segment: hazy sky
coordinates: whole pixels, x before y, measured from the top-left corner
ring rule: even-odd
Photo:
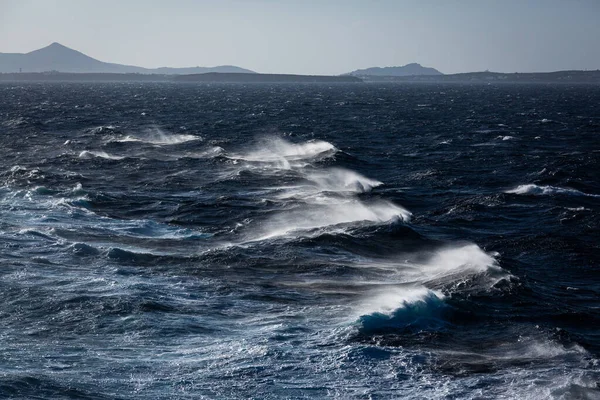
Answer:
[[[0,52],[28,52],[56,41],[104,61],[148,67],[209,66],[231,64],[267,73],[338,74],[365,67],[403,65],[414,61],[447,73],[488,70],[507,72],[549,71],[567,69],[600,69],[600,0],[277,0],[0,0]]]

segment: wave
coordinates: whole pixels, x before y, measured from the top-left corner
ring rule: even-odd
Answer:
[[[70,246],[70,250],[75,256],[82,257],[96,256],[100,254],[100,251],[94,247],[85,243],[81,243],[77,242],[79,243],[75,243]]]
[[[361,315],[358,321],[360,325],[359,331],[364,334],[374,334],[389,330],[408,329],[412,330],[439,329],[447,324],[444,319],[444,315],[450,308],[444,301],[445,296],[441,293],[422,287],[411,288],[405,287],[378,293],[362,304]]]
[[[107,258],[121,262],[128,263],[140,263],[142,264],[156,262],[161,259],[162,254],[156,254],[149,252],[145,252],[142,250],[135,251],[130,249],[125,249],[114,247],[108,250],[107,254]]]
[[[260,148],[245,154],[233,154],[228,157],[235,160],[257,163],[275,164],[277,168],[288,169],[299,166],[305,166],[306,164],[297,164],[296,162],[305,160],[316,161],[329,157],[336,153],[338,150],[335,146],[328,142],[319,140],[312,140],[302,143],[292,143],[280,138],[269,138],[262,141]]]
[[[307,183],[286,186],[274,187],[269,189],[279,193],[275,197],[280,200],[286,200],[293,199],[302,200],[308,203],[317,204],[325,204],[338,203],[344,200],[337,197],[331,196],[331,194],[351,196],[355,194],[369,192],[375,187],[382,185],[382,182],[368,178],[356,172],[340,168],[311,170],[308,172],[305,170],[298,171],[299,176]]]
[[[225,151],[222,147],[218,146],[214,146],[204,151],[192,153],[186,153],[177,158],[189,158],[196,159],[213,158],[223,154]]]
[[[159,128],[155,128],[147,131],[142,135],[128,135],[121,139],[115,140],[118,142],[139,142],[157,145],[171,145],[183,143],[191,141],[202,140],[199,136],[187,134],[168,134]]]
[[[506,135],[508,136],[498,136],[497,139],[500,139],[504,141],[511,140],[515,139],[514,138],[514,136]]]
[[[332,168],[308,173],[305,178],[313,182],[322,190],[336,192],[344,192],[361,193],[370,191],[373,188],[382,185],[382,182],[368,178],[356,172],[340,168]]]
[[[86,129],[86,132],[93,134],[95,134],[114,133],[118,131],[117,127],[113,125],[108,125],[106,126],[99,126],[91,128]]]
[[[499,281],[509,276],[498,265],[497,261],[494,257],[497,253],[488,253],[475,244],[465,244],[465,245],[443,248],[435,251],[427,260],[422,263],[417,264],[418,271],[413,269],[413,275],[416,275],[422,283],[430,287],[444,287],[450,285],[454,285],[458,282],[469,278],[478,275],[486,274],[488,288],[494,285]]]
[[[201,231],[174,226],[150,220],[132,220],[130,221],[118,223],[112,230],[115,234],[139,238],[146,238],[181,240],[190,240],[210,238],[213,235]]]
[[[412,214],[404,208],[387,201],[365,202],[354,199],[339,203],[312,205],[307,205],[299,209],[281,212],[259,224],[261,228],[249,238],[248,242],[265,240],[290,235],[294,237],[303,236],[313,230],[345,224],[355,225],[360,224],[380,224],[399,219],[403,221],[408,221]]]
[[[600,195],[592,194],[588,194],[574,189],[557,187],[553,186],[542,186],[534,184],[527,184],[523,185],[520,185],[513,189],[506,191],[505,193],[513,194],[528,195],[562,195],[579,196],[600,197]]]
[[[437,329],[447,325],[445,318],[451,309],[444,301],[447,297],[469,290],[488,290],[501,280],[511,276],[500,268],[492,254],[488,254],[475,244],[467,244],[460,246],[439,249],[427,254],[403,255],[404,261],[373,262],[362,266],[367,269],[376,270],[383,281],[375,281],[371,283],[385,288],[373,291],[355,307],[361,333],[373,333],[388,329]],[[470,280],[472,285],[466,285]]]
[[[12,128],[13,127],[18,127],[24,125],[25,125],[29,122],[26,119],[22,117],[7,120],[4,120],[2,123],[3,126]]]
[[[421,251],[413,253],[402,253],[386,259],[357,264],[359,267],[384,274],[387,284],[409,284],[444,290],[451,288],[455,293],[460,283],[479,278],[475,289],[487,290],[502,280],[511,276],[498,265],[495,253],[488,253],[475,244],[452,245],[427,251]],[[468,289],[464,285],[463,290]]]
[[[92,151],[84,150],[79,154],[79,158],[86,159],[97,158],[101,158],[113,160],[121,160],[125,158],[126,157],[111,155],[102,151]]]

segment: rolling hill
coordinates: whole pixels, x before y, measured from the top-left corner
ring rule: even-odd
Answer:
[[[201,67],[175,68],[164,67],[152,69],[135,66],[104,62],[88,56],[82,53],[55,42],[46,47],[26,53],[0,53],[0,73],[30,72],[42,72],[55,71],[69,73],[117,73],[162,74],[194,74],[212,72],[235,73],[255,73],[252,71],[234,66]]]

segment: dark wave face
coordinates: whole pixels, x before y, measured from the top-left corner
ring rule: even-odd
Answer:
[[[0,398],[106,399],[232,398],[593,399],[600,399],[600,86],[323,85],[30,84],[13,86],[0,85]]]

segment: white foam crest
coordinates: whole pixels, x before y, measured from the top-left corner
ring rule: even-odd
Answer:
[[[385,282],[372,282],[380,289],[370,290],[367,295],[354,305],[350,316],[354,322],[359,318],[363,329],[377,329],[389,326],[410,326],[424,328],[435,328],[444,324],[442,316],[445,305],[445,298],[462,289],[460,284],[475,276],[484,276],[483,289],[487,290],[499,281],[509,275],[502,271],[491,254],[485,252],[474,243],[450,248],[440,249],[429,255],[414,255],[419,261],[387,262],[376,264],[370,263],[364,267],[377,268],[384,278]],[[482,275],[491,270],[501,273]],[[483,281],[477,280],[477,286],[481,285]],[[446,295],[442,294],[441,290],[447,291]]]
[[[340,192],[348,192],[357,193],[368,192],[373,188],[382,185],[382,182],[368,178],[356,172],[340,168],[332,168],[328,169],[307,173],[306,178],[316,184],[321,189],[325,191]]]
[[[432,288],[449,287],[478,275],[486,278],[478,283],[485,285],[484,289],[490,288],[501,280],[511,276],[500,268],[495,258],[495,254],[487,253],[475,244],[465,244],[458,246],[442,248],[430,253],[407,254],[404,260],[400,259],[358,264],[360,267],[373,270],[386,277],[386,284],[417,285]]]
[[[127,136],[121,139],[116,140],[116,141],[121,142],[141,142],[142,140],[136,137],[135,137],[128,135]]]
[[[344,197],[336,196],[334,197],[327,194],[335,193],[348,196],[369,191],[373,188],[383,184],[382,182],[368,178],[356,172],[340,168],[332,168],[328,169],[309,170],[309,172],[300,171],[301,176],[308,182],[303,184],[275,187],[269,189],[279,192],[275,197],[280,200],[293,199],[300,199],[308,203],[315,204],[325,204],[338,203],[347,201]]]
[[[356,317],[377,313],[390,316],[399,309],[406,308],[408,305],[426,301],[431,298],[441,301],[446,297],[440,292],[428,289],[422,286],[413,287],[389,288],[385,290],[381,290],[372,292],[370,297],[363,299],[356,308]]]
[[[84,150],[79,154],[79,158],[86,159],[96,158],[101,158],[115,160],[122,160],[124,157],[119,156],[111,155],[103,151],[92,151]]]
[[[280,138],[270,138],[262,142],[259,149],[244,154],[232,155],[231,158],[250,162],[273,163],[277,164],[286,169],[291,168],[290,161],[314,160],[327,157],[335,153],[337,150],[331,143],[319,140],[312,140],[302,143],[292,143]]]
[[[158,145],[173,145],[203,139],[200,137],[195,135],[185,134],[168,134],[159,128],[155,128],[147,131],[142,135],[128,135],[125,137],[116,141],[121,142],[140,142]]]
[[[308,205],[300,209],[281,212],[263,222],[257,235],[249,241],[256,241],[291,235],[296,236],[303,236],[310,230],[344,224],[368,223],[373,224],[385,223],[397,219],[407,221],[412,214],[405,209],[390,202],[382,201],[367,203],[357,200],[351,200],[347,202],[316,205]]]
[[[468,244],[463,246],[441,249],[437,251],[424,263],[419,266],[420,273],[424,281],[438,280],[458,275],[470,275],[484,273],[491,269],[500,270],[495,259],[492,254],[487,253],[475,244]]]
[[[544,359],[558,357],[573,354],[587,354],[586,350],[582,347],[576,344],[566,347],[560,344],[549,341],[545,341],[534,338],[519,338],[519,342],[510,349],[497,349],[496,353],[494,354],[495,358],[502,358],[511,360],[520,359]]]
[[[185,157],[194,158],[208,158],[215,157],[224,153],[224,149],[222,147],[218,146],[214,146],[204,151],[196,153],[189,153],[185,154]]]
[[[500,139],[504,141],[510,140],[514,139],[514,136],[506,135],[508,136],[498,136],[497,139]]]
[[[553,186],[542,186],[534,184],[527,184],[523,185],[520,185],[513,189],[507,191],[504,193],[515,194],[544,195],[564,195],[579,196],[600,197],[600,195],[592,194],[588,194],[574,189],[557,187]]]

